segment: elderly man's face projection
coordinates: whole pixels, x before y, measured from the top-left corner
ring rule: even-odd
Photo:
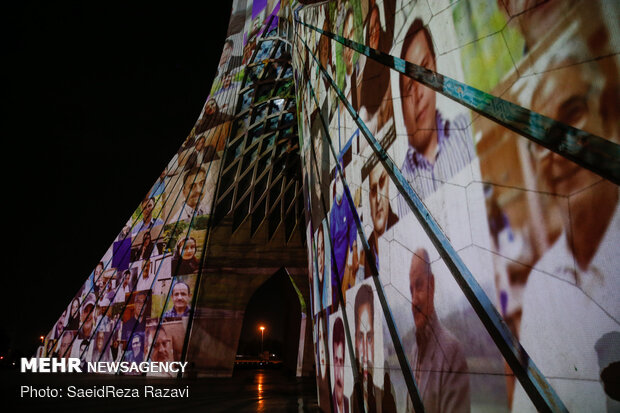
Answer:
[[[434,311],[434,278],[430,269],[430,265],[421,258],[414,254],[411,264],[410,271],[410,290],[412,298],[411,305],[416,331],[421,331],[428,324],[428,319]]]
[[[173,289],[173,297],[174,307],[177,311],[184,312],[188,305],[189,301],[189,293],[187,285],[181,283],[177,283]]]
[[[368,402],[368,388],[373,385],[371,377],[372,377],[374,364],[374,318],[372,301],[373,299],[372,293],[369,288],[363,288],[369,286],[363,286],[358,292],[355,305],[356,317],[355,342],[356,358],[362,373],[364,400]]]

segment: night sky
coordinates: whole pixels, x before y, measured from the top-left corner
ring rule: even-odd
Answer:
[[[297,313],[302,309],[291,302],[297,297],[287,274],[281,272],[277,272],[256,290],[248,302],[242,327],[237,354],[255,356],[260,353],[260,326],[265,326],[263,349],[282,357],[284,349],[283,344],[291,345],[291,340],[293,349],[298,342],[298,336],[290,334],[286,324],[289,313]],[[293,298],[293,300],[286,300],[286,295]]]
[[[232,2],[219,0],[187,5],[169,3],[165,5],[98,2],[79,2],[71,3],[31,2],[3,7],[2,26],[4,30],[5,70],[3,131],[4,195],[4,248],[5,306],[0,327],[0,354],[6,354],[8,346],[31,355],[38,344],[38,337],[47,333],[190,131],[208,94],[226,35]]]

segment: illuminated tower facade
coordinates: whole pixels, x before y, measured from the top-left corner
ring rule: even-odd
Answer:
[[[258,287],[275,274],[288,278],[299,296],[299,327],[290,333],[297,349],[297,374],[315,372],[320,406],[325,411],[602,411],[612,411],[620,406],[613,382],[620,360],[620,230],[619,7],[615,2],[555,1],[534,4],[516,1],[413,1],[395,0],[315,1],[235,0],[215,81],[200,118],[169,164],[48,335],[40,354],[104,361],[189,361],[191,375],[231,375],[247,302]]]

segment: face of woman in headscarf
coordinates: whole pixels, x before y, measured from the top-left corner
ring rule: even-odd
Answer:
[[[72,302],[71,315],[75,315],[77,312],[79,308],[79,301],[80,300],[76,299]]]
[[[184,244],[182,247],[183,252],[182,253],[182,257],[184,260],[188,260],[192,259],[195,255],[196,249],[196,244],[194,240],[192,239],[188,239]]]

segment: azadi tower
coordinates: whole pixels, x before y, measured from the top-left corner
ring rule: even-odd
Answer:
[[[256,289],[274,277],[291,287],[281,301],[287,319],[285,363],[299,375],[315,375],[320,407],[333,412],[618,411],[620,358],[620,75],[620,2],[602,0],[538,1],[512,0],[388,0],[318,1],[235,0],[216,78],[195,126],[45,339],[40,357],[78,357],[85,361],[188,361],[187,377],[232,375],[246,308]]]

